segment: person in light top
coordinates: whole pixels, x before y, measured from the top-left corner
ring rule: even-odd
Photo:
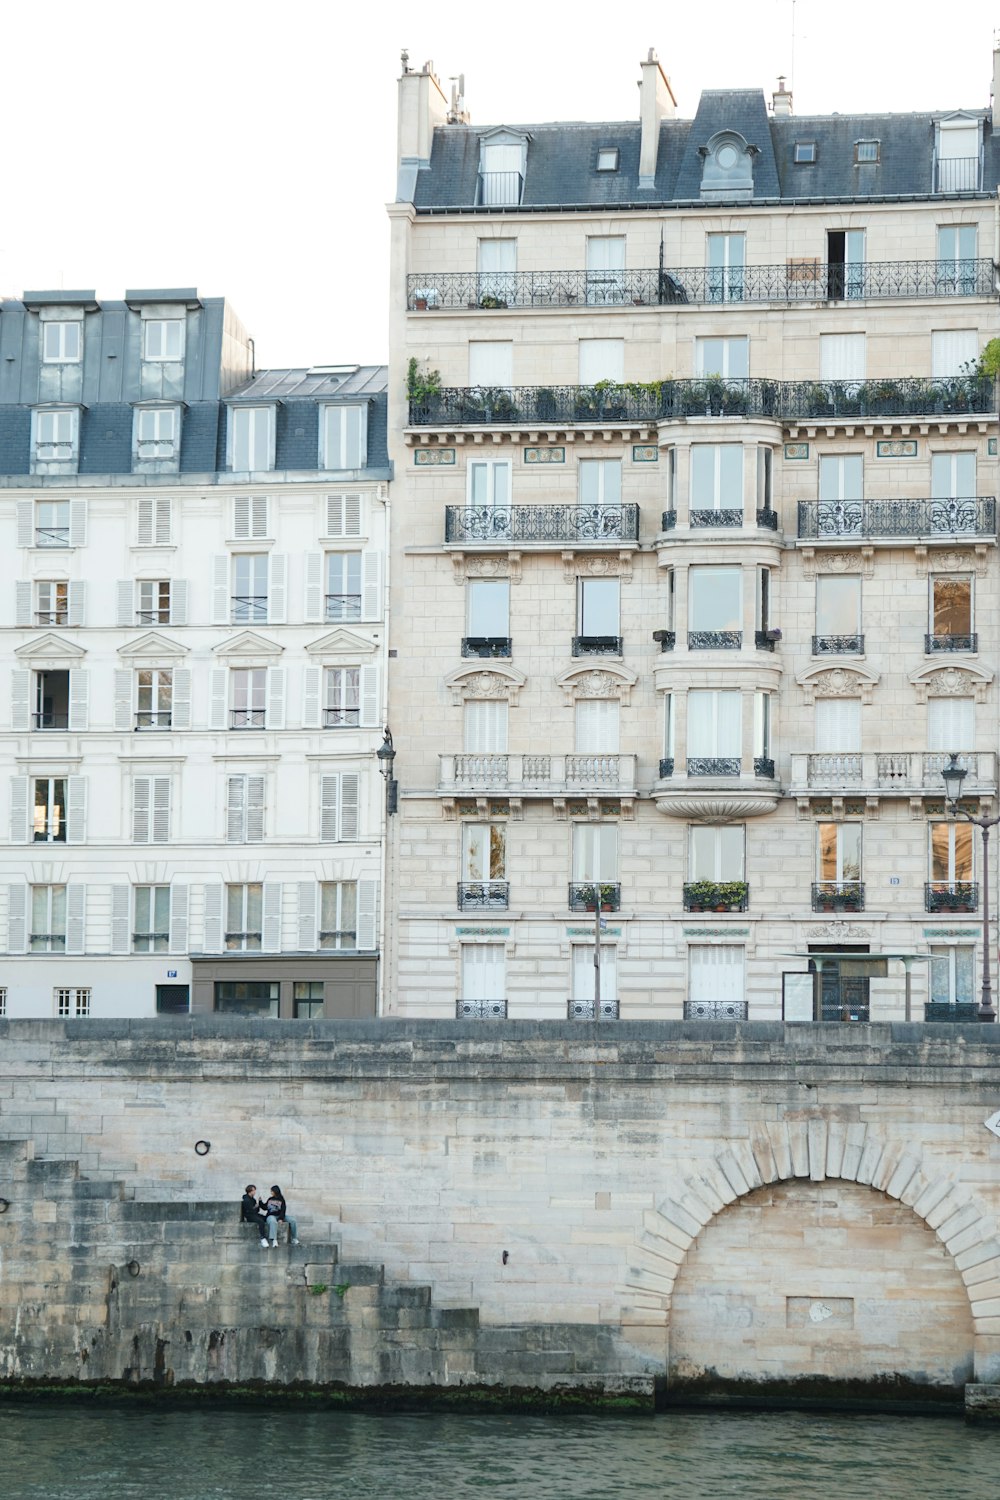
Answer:
[[[290,1232],[292,1245],[296,1246],[300,1244],[297,1234],[297,1224],[295,1219],[288,1217],[286,1201],[279,1186],[275,1184],[271,1187],[269,1196],[262,1206],[266,1219],[266,1232],[272,1249],[277,1247],[278,1224],[287,1222]]]

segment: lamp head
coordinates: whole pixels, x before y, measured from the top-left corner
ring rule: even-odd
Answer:
[[[948,764],[942,770],[942,777],[945,784],[946,796],[949,802],[954,804],[958,801],[965,778],[967,774],[967,770],[958,764],[958,754],[953,752],[949,756]]]
[[[376,751],[376,756],[379,760],[381,772],[388,780],[391,776],[395,754],[391,733],[387,725],[384,730],[384,738],[382,743]]]

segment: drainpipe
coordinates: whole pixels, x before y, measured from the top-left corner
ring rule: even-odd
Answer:
[[[385,1013],[385,996],[387,988],[387,967],[388,955],[386,946],[389,864],[389,840],[391,836],[392,822],[387,813],[387,799],[380,795],[380,876],[379,889],[377,1014],[380,1019]],[[383,637],[381,649],[382,665],[381,725],[388,725],[388,689],[389,661],[388,652],[390,609],[390,585],[391,483],[384,486],[384,567],[382,583],[383,605]]]

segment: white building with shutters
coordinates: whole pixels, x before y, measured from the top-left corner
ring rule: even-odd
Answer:
[[[22,351],[3,365],[0,405],[0,647],[7,679],[0,719],[6,773],[0,780],[0,826],[5,842],[0,889],[0,1016],[136,1016],[187,1010],[308,1017],[375,1013],[384,786],[373,754],[382,739],[386,639],[383,587],[390,471],[385,446],[386,371],[347,365],[253,373],[243,332],[221,300],[165,291],[100,304],[88,293],[37,294],[0,306],[0,348]],[[88,398],[111,353],[124,368],[115,401]],[[73,420],[51,433],[42,420],[54,381]]]
[[[398,188],[391,210],[390,434],[402,493],[393,530],[390,718],[399,751],[400,813],[391,825],[387,1006],[410,1016],[780,1019],[783,972],[823,967],[820,1001],[826,1018],[967,1018],[978,997],[983,868],[979,834],[946,811],[941,768],[958,753],[969,811],[996,805],[998,736],[997,395],[979,362],[997,329],[1000,53],[994,57],[994,107],[919,114],[796,115],[787,91],[705,90],[684,115],[654,52],[641,63],[637,121],[474,127],[460,99],[447,100],[430,64],[400,77]],[[594,927],[602,903],[600,1001],[595,1013]],[[893,952],[913,954],[909,989]]]

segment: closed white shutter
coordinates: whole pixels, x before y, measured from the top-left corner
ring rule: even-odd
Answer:
[[[170,776],[136,776],[133,781],[133,842],[139,844],[168,842],[169,837],[170,811]]]
[[[70,776],[67,780],[67,801],[66,826],[67,844],[81,844],[85,842],[86,814],[86,778],[82,776]]]
[[[384,612],[381,585],[381,555],[373,549],[366,549],[362,554],[362,615],[364,619],[373,621],[381,619]]]
[[[138,776],[133,778],[132,837],[132,843],[143,844],[150,842],[151,778],[147,776]]]
[[[822,380],[839,381],[864,380],[866,358],[864,333],[850,334],[820,334],[820,376]]]
[[[815,703],[815,734],[816,750],[821,753],[856,752],[861,751],[861,699],[821,699]]]
[[[246,821],[246,806],[247,778],[241,775],[227,777],[226,839],[230,843],[241,843],[245,841]]]
[[[226,668],[212,668],[210,676],[210,712],[209,727],[213,730],[223,730],[226,726],[226,715],[228,676]]]
[[[327,537],[334,538],[359,537],[362,533],[361,519],[362,507],[362,497],[356,491],[327,495]]]
[[[321,804],[320,839],[324,842],[336,842],[339,838],[339,813],[340,807],[339,786],[340,778],[336,775],[322,775],[321,780]]]
[[[379,687],[379,670],[377,666],[363,666],[360,670],[360,709],[359,722],[361,727],[376,727],[380,722]]]
[[[974,725],[975,709],[974,698],[935,698],[928,701],[927,726],[928,750],[943,752],[968,752],[975,747],[975,730]]]
[[[287,556],[280,554],[273,554],[269,556],[268,577],[268,588],[267,618],[269,623],[285,623],[286,611]]]
[[[595,996],[595,979],[592,947],[576,944],[572,949],[572,999],[577,1000],[593,1000]],[[601,995],[602,1000],[617,999],[617,945],[601,943],[600,951]]]
[[[286,669],[274,667],[268,669],[267,678],[268,703],[267,710],[267,729],[283,729],[285,725],[285,687]]]
[[[69,705],[68,728],[74,731],[87,730],[89,721],[88,710],[89,674],[87,670],[74,668],[69,671]]]
[[[168,495],[141,496],[138,503],[137,538],[137,545],[169,544],[171,540],[171,499]]]
[[[262,903],[262,950],[268,952],[278,952],[281,948],[282,924],[282,882],[265,880],[263,884]]]
[[[581,753],[617,753],[619,749],[619,702],[615,700],[578,700],[576,704],[576,752]]]
[[[306,582],[304,608],[304,618],[307,623],[320,622],[323,618],[323,555],[318,552],[311,552],[306,555]]]
[[[236,496],[233,502],[233,536],[237,539],[250,539],[250,496]]]
[[[223,951],[223,887],[221,883],[213,882],[204,886],[204,951],[208,953],[217,953]]]
[[[475,387],[509,387],[513,381],[513,341],[469,341],[469,385]]]
[[[131,669],[116,669],[114,673],[114,695],[113,722],[115,731],[130,731],[132,727],[132,691],[133,675]]]
[[[299,951],[308,952],[317,950],[317,926],[318,887],[314,880],[298,881],[298,933],[297,944]]]
[[[250,513],[251,537],[256,538],[261,538],[269,536],[268,517],[268,497],[256,495],[251,498]]]
[[[8,924],[7,947],[10,954],[25,953],[27,946],[27,886],[23,883],[13,883],[8,888]]]
[[[172,953],[187,953],[189,945],[189,884],[176,882],[171,886],[169,928],[169,948]]]
[[[172,727],[176,730],[186,730],[191,728],[191,694],[192,674],[189,668],[174,668],[172,684]]]
[[[116,625],[120,627],[128,627],[135,623],[134,594],[134,584],[132,580],[118,580],[116,584]]]
[[[154,528],[154,539],[157,544],[165,545],[171,543],[172,502],[170,496],[160,495],[154,498],[155,515]]]
[[[261,775],[248,775],[246,779],[246,842],[251,843],[263,842],[264,837],[265,807],[265,777]]]
[[[86,885],[81,882],[70,882],[66,888],[66,950],[68,954],[81,954],[85,952],[86,929]]]
[[[114,954],[125,954],[130,951],[131,943],[130,931],[131,901],[131,887],[126,884],[116,884],[111,887],[111,918],[110,951]]]
[[[212,566],[212,624],[225,624],[229,622],[230,607],[229,594],[229,580],[230,560],[228,555],[213,555]]]
[[[32,626],[32,584],[27,581],[15,581],[15,626],[24,628]]]
[[[719,1003],[724,1004],[740,1004],[744,998],[744,948],[736,945],[700,945],[689,948],[689,999],[692,1005]]]
[[[951,378],[960,374],[964,366],[976,362],[979,353],[977,333],[975,329],[937,331],[932,332],[932,378]]]
[[[183,626],[188,624],[189,594],[189,584],[187,579],[171,580],[170,595],[170,625]]]
[[[378,879],[359,879],[358,884],[357,913],[357,930],[356,945],[359,950],[372,951],[377,949],[378,941],[379,883]]]
[[[462,946],[462,993],[460,998],[467,1000],[497,1000],[506,998],[505,949],[503,945],[490,943]]]
[[[11,726],[13,731],[28,731],[30,723],[30,706],[31,674],[29,670],[14,669],[11,673]]]
[[[16,534],[18,547],[31,547],[34,543],[34,502],[30,500],[18,500],[16,504]]]
[[[171,785],[170,776],[152,776],[152,843],[165,843],[170,839],[170,815]]]
[[[620,383],[624,378],[624,339],[579,339],[579,382],[588,386],[603,380],[608,380]]]
[[[464,716],[465,750],[471,753],[507,753],[507,717],[508,705],[506,701],[484,700],[466,703]]]
[[[136,540],[138,545],[143,546],[152,544],[154,536],[154,496],[146,496],[139,499],[138,503]]]
[[[340,805],[339,834],[342,841],[359,839],[359,808],[360,778],[358,774],[345,772],[340,776]]]
[[[303,699],[302,724],[304,728],[320,728],[320,694],[322,678],[322,669],[315,666],[306,666],[303,675]]]
[[[86,545],[88,504],[87,500],[70,500],[70,547],[80,547]]]
[[[28,842],[29,824],[28,814],[29,808],[29,792],[31,784],[30,777],[21,775],[10,777],[10,816],[9,835],[11,844],[23,844]]]
[[[80,581],[70,581],[67,586],[67,614],[68,626],[77,627],[83,626],[85,614],[86,582]]]

